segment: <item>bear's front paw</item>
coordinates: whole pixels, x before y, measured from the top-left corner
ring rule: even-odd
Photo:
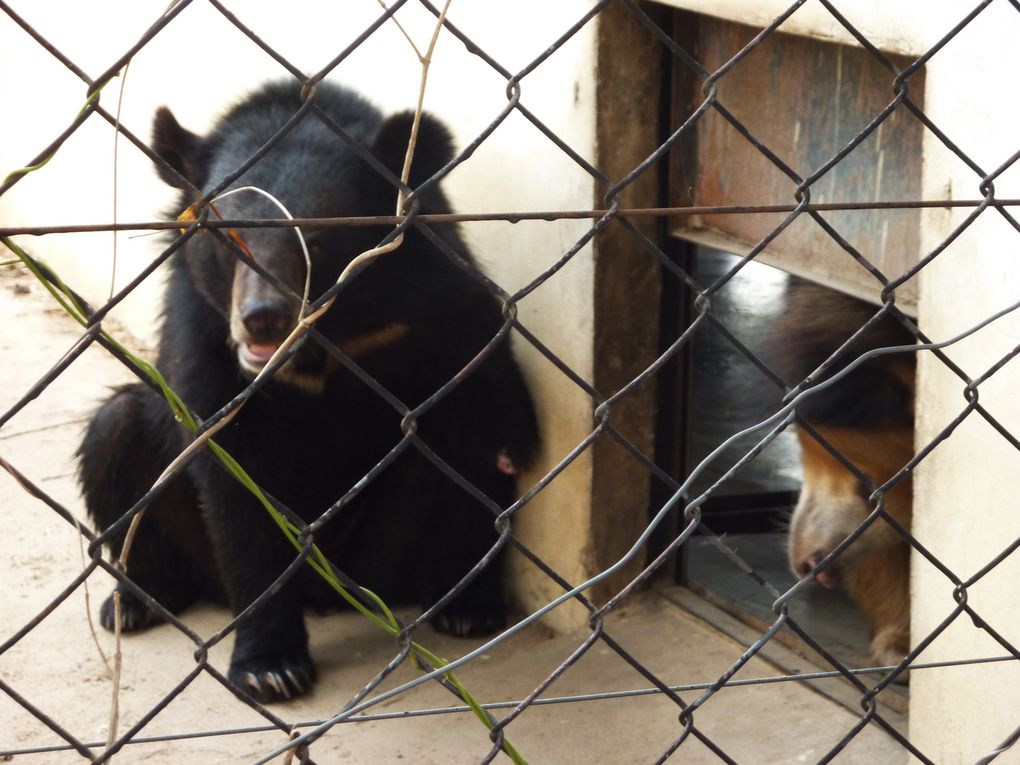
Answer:
[[[311,688],[316,678],[316,670],[306,648],[296,652],[275,652],[240,661],[233,661],[228,672],[228,679],[259,702],[265,703],[292,699],[307,693]]]
[[[909,628],[893,625],[878,630],[871,641],[870,648],[872,660],[879,666],[890,666],[898,664],[909,653],[910,647]],[[901,672],[894,681],[899,684],[909,684],[909,672]]]
[[[431,620],[432,626],[438,632],[459,637],[478,637],[490,635],[503,627],[506,622],[505,609],[501,599],[497,598],[486,600],[478,598],[467,599],[462,597],[455,600]]]
[[[99,620],[102,627],[111,632],[115,631],[117,624],[117,609],[114,597],[119,593],[120,598],[119,619],[121,632],[133,632],[145,629],[163,620],[144,604],[132,592],[119,588],[105,600],[100,608]]]

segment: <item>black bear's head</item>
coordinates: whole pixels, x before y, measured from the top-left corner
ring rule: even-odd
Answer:
[[[155,113],[152,131],[152,149],[162,161],[157,167],[160,177],[167,183],[186,192],[204,191],[210,179],[210,172],[216,163],[215,153],[225,143],[224,128],[228,128],[233,121],[257,123],[260,116],[270,117],[264,128],[276,123],[270,118],[282,116],[276,109],[286,103],[268,103],[265,116],[258,113],[257,107],[270,92],[262,91],[237,106],[223,118],[208,138],[203,138],[182,126],[168,107],[160,106]],[[430,114],[422,113],[408,184],[413,190],[430,178],[454,157],[453,139],[445,125]],[[372,142],[362,145],[397,179],[401,175],[413,127],[414,111],[405,111],[393,115],[379,122]],[[379,117],[373,107],[355,97],[350,100],[365,112],[353,115],[359,124],[368,117]],[[390,182],[372,190],[387,192],[387,201],[395,200],[396,187]],[[329,117],[342,128],[346,127],[336,114],[330,113]],[[357,137],[363,130],[348,131],[352,137]],[[342,150],[343,138],[336,136],[341,145],[333,148]],[[252,155],[261,147],[254,146]],[[276,125],[277,130],[283,127],[281,123]],[[266,132],[266,140],[272,137]]]
[[[414,116],[408,111],[383,119],[378,110],[350,90],[321,83],[315,95],[315,107],[295,118],[303,106],[297,85],[274,84],[257,91],[228,111],[205,137],[185,129],[165,106],[155,112],[152,147],[164,164],[157,168],[164,181],[182,190],[179,213],[192,206],[198,198],[213,196],[209,218],[231,220],[352,217],[394,215],[397,204],[396,178],[401,176]],[[232,230],[243,244],[231,247],[232,232],[220,237],[207,232],[190,238],[182,255],[192,284],[224,318],[228,345],[235,351],[240,368],[249,375],[257,374],[296,325],[304,291],[312,302],[335,283],[345,266],[359,254],[376,246],[393,226],[301,226],[308,258],[294,227],[238,227]],[[430,115],[422,115],[409,181],[411,189],[420,186],[453,158],[452,138],[446,128]],[[319,386],[327,365],[322,350],[307,342],[277,378]],[[331,337],[358,333],[359,329],[355,311],[332,317]],[[422,212],[449,212],[449,206],[437,187],[421,195]],[[413,231],[407,236],[416,238],[415,259],[426,258],[433,248]],[[249,266],[251,259],[274,278],[269,280]],[[374,157],[386,171],[382,171],[364,156],[365,151]],[[368,286],[379,280],[358,280]]]

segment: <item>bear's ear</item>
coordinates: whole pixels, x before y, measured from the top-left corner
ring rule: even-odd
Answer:
[[[428,114],[422,114],[408,185],[413,189],[428,179],[454,157],[453,139],[447,128],[437,119]],[[373,148],[374,155],[396,176],[400,177],[412,128],[414,112],[406,111],[391,116],[383,122]]]
[[[201,160],[203,141],[201,137],[182,127],[169,109],[164,106],[157,108],[153,123],[152,136],[152,150],[181,176],[199,189],[205,182],[205,172]],[[158,165],[159,176],[168,184],[177,188],[188,189],[179,176]]]

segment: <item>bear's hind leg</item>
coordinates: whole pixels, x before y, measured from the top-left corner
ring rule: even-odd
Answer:
[[[165,404],[142,384],[121,387],[92,417],[79,450],[80,480],[87,510],[101,533],[111,527],[151,488],[173,456],[175,422],[164,410]],[[215,597],[219,587],[206,533],[199,516],[197,494],[188,475],[182,474],[174,478],[146,508],[130,550],[127,565],[127,577],[173,614],[181,611],[202,595]],[[160,621],[159,615],[120,582],[115,590],[120,594],[120,628],[125,631],[137,631]],[[102,627],[113,631],[117,617],[113,594],[99,609]],[[113,560],[120,555],[129,524],[125,524],[105,543]]]
[[[443,483],[439,491],[437,513],[429,521],[429,527],[424,537],[426,541],[418,557],[418,573],[416,577],[419,600],[423,608],[428,609],[453,589],[459,588],[457,594],[432,620],[432,626],[439,632],[462,637],[475,637],[489,635],[502,628],[506,621],[506,605],[503,589],[503,550],[496,551],[486,565],[468,582],[461,585],[461,580],[491,551],[498,538],[495,528],[496,515],[479,500],[444,476],[437,479]],[[489,498],[505,509],[514,499],[514,481],[510,476],[494,473],[487,480],[473,482]]]

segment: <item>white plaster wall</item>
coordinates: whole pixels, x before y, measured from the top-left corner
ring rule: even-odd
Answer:
[[[1020,453],[978,416],[971,416],[919,466],[915,480],[914,534],[961,579],[971,578],[1020,535]],[[985,170],[990,172],[1020,149],[1020,109],[1014,96],[1020,16],[1007,2],[995,2],[928,62],[924,112]],[[919,671],[911,674],[910,738],[932,761],[942,764],[972,763],[990,752],[1020,725],[1020,669],[1015,662]],[[920,275],[920,326],[935,340],[947,340],[1020,298],[1020,234],[993,211],[987,211]],[[920,55],[952,29],[977,4],[926,0],[836,0],[835,6],[876,45],[887,51]],[[930,355],[921,354],[918,385],[917,449],[929,443],[965,408],[964,383]],[[1013,646],[1020,646],[1020,560],[1015,553],[969,589],[967,603]],[[922,556],[914,554],[912,635],[915,643],[953,615],[956,605],[950,580]],[[980,199],[979,178],[929,133],[925,136],[923,181],[926,199]],[[971,377],[977,377],[1020,343],[1020,316],[1011,315],[946,352]],[[921,662],[1000,656],[1008,653],[963,614],[918,657]],[[788,0],[666,0],[670,5],[762,27],[790,7]],[[980,400],[1011,433],[1020,435],[1020,412],[1015,393],[1020,386],[1020,362],[1012,361],[980,387]],[[784,31],[853,44],[853,38],[820,3],[808,1],[780,28]],[[925,253],[938,246],[971,211],[928,210],[923,217],[922,242]],[[1011,168],[995,184],[999,198],[1020,198],[1020,168]],[[995,763],[1020,763],[1020,749],[1003,753]]]
[[[145,140],[154,108],[167,103],[186,126],[201,133],[225,104],[266,79],[288,76],[286,71],[201,1],[189,7],[136,56],[126,76],[121,122]],[[514,113],[445,184],[456,209],[465,212],[578,209],[591,207],[593,180],[520,115]],[[86,86],[0,13],[0,137],[0,176],[29,163],[75,116],[85,99]],[[26,177],[0,199],[0,219],[7,225],[49,225],[110,222],[113,214],[113,129],[94,115],[43,170]],[[62,0],[15,0],[12,7],[91,76],[98,76],[161,14],[166,1],[70,3]],[[334,3],[293,0],[285,4],[263,0],[232,4],[238,17],[293,63],[310,74],[326,64],[382,12],[375,0]],[[448,17],[509,71],[518,71],[542,52],[589,8],[585,0],[548,3],[537,0],[453,1]],[[587,26],[523,81],[523,103],[589,162],[594,158],[594,25]],[[441,37],[429,76],[425,107],[451,125],[460,148],[476,137],[506,104],[505,80],[450,35]],[[592,262],[588,247],[546,285],[521,302],[522,321],[579,374],[592,378]],[[160,250],[157,237],[118,236],[117,274],[113,275],[111,233],[21,237],[18,242],[49,263],[91,302],[102,303],[113,280],[119,289]],[[588,229],[585,221],[467,224],[465,234],[485,268],[508,291],[520,289],[563,254]],[[521,515],[518,531],[570,579],[582,579],[580,548],[587,544],[591,461],[583,456]],[[415,106],[421,66],[395,24],[387,23],[329,76],[361,89],[387,112]],[[590,401],[539,355],[520,341],[515,345],[532,383],[542,422],[544,446],[540,464],[524,481],[531,484],[584,437],[591,427]],[[153,221],[175,195],[158,180],[147,159],[122,138],[119,151],[117,220]],[[160,291],[158,279],[149,279],[116,314],[140,338],[152,339]],[[516,579],[524,605],[534,607],[555,590],[528,565],[518,562]],[[424,51],[435,19],[413,2],[396,15]],[[120,81],[116,80],[103,92],[102,105],[115,112]],[[551,620],[566,625],[572,619],[564,613]]]
[[[978,416],[972,416],[920,466],[915,484],[915,534],[962,579],[971,578],[1020,534],[1020,453]],[[1008,84],[1017,70],[1016,41],[1020,31],[1020,15],[1010,5],[995,3],[928,64],[926,113],[976,162],[989,173],[1020,149],[1020,110]],[[911,737],[939,763],[973,762],[991,751],[1020,724],[1020,668],[1014,663],[915,673],[912,678]],[[965,234],[921,273],[920,325],[935,339],[949,338],[1020,298],[1020,234],[992,210],[981,215]],[[1014,554],[968,590],[968,602],[991,627],[1014,645],[1020,645],[1020,559]],[[921,357],[919,388],[925,406],[919,409],[917,445],[925,444],[965,408],[964,383],[931,357]],[[913,633],[916,640],[954,612],[953,585],[931,565],[915,554],[913,576]],[[973,379],[1020,343],[1020,317],[1014,313],[946,352]],[[924,184],[930,198],[980,199],[979,179],[929,134],[926,138]],[[1003,655],[1007,652],[964,614],[920,657],[920,661]],[[1015,393],[1020,383],[1020,367],[1015,360],[979,387],[981,403],[1012,433],[1020,434],[1020,410]],[[924,217],[923,237],[929,251],[967,217],[967,210],[932,211]],[[1014,167],[995,182],[997,197],[1020,197],[1020,172]],[[996,763],[1020,763],[1020,749],[997,758]]]

